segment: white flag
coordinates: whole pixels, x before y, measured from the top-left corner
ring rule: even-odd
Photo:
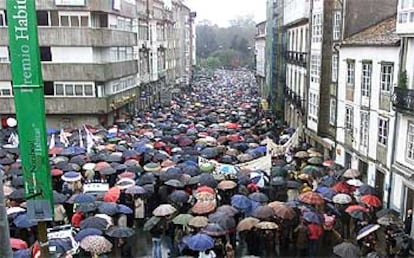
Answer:
[[[79,129],[79,143],[81,148],[84,148],[84,144],[82,135],[82,131],[83,130]]]
[[[63,145],[64,144],[65,147],[68,147],[69,145],[69,140],[67,138],[65,133],[63,129],[61,129],[60,134],[60,141]]]
[[[95,138],[92,133],[88,130],[86,126],[84,126],[84,129],[86,133],[87,148],[87,152],[90,153],[95,143]]]
[[[55,138],[55,134],[52,134],[49,145],[49,149],[53,149],[55,146],[56,142]]]

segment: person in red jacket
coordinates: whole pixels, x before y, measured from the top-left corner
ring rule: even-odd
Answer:
[[[319,240],[321,237],[323,233],[323,229],[320,225],[312,223],[311,222],[308,226],[309,247],[308,250],[309,256],[310,258],[317,257],[318,255],[318,248]]]
[[[72,226],[76,228],[79,228],[80,226],[81,221],[84,219],[84,214],[82,212],[78,211],[74,213],[71,220]]]

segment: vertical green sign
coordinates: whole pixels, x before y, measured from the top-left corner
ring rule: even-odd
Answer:
[[[37,28],[37,18],[35,4],[35,0],[7,0],[7,15],[9,38],[12,77],[16,114],[18,122],[19,144],[20,154],[25,182],[25,191],[28,202],[28,213],[33,220],[51,220],[53,212],[53,197],[46,136],[45,113],[44,96]]]

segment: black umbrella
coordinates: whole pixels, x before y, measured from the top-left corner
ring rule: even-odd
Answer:
[[[25,193],[24,189],[20,188],[22,189],[17,189],[15,190],[8,196],[10,200],[11,199],[16,200],[25,199]]]
[[[99,172],[103,175],[111,175],[116,173],[116,170],[114,168],[110,167],[106,167],[102,169]]]
[[[385,208],[383,209],[382,209],[376,213],[377,218],[380,218],[387,215],[393,215],[398,217],[399,215],[399,213],[394,210]]]
[[[229,232],[217,223],[210,223],[200,231],[210,236],[214,236],[215,237],[219,236],[223,236],[227,234]]]
[[[95,228],[100,230],[103,231],[107,228],[108,224],[108,223],[105,219],[98,217],[89,217],[80,222],[80,227],[81,229],[90,228]]]
[[[163,184],[176,188],[183,188],[184,186],[184,184],[180,181],[176,179],[171,179],[167,181]]]
[[[214,213],[213,213],[208,216],[209,222],[216,223],[226,230],[232,229],[236,227],[236,223],[233,217],[228,215],[228,214],[221,212],[216,212]]]
[[[19,176],[23,175],[23,171],[22,170],[18,168],[13,168],[14,167],[10,168],[10,169],[7,174],[11,176]]]
[[[97,208],[97,205],[94,203],[82,203],[78,206],[77,211],[80,211],[84,213],[94,212]]]
[[[54,190],[53,193],[54,203],[63,203],[68,199],[67,196]]]
[[[113,226],[106,231],[106,235],[116,238],[126,238],[130,237],[135,234],[135,231],[132,229],[127,227],[123,227]]]
[[[12,179],[12,183],[11,181],[12,186],[17,187],[23,186],[24,184],[24,180],[23,176],[13,176]]]
[[[203,173],[202,175],[201,173],[199,180],[199,184],[202,186],[208,186],[214,188],[218,187],[217,186],[217,182],[212,174],[207,173]]]
[[[181,190],[176,190],[169,195],[169,199],[173,202],[178,203],[184,203],[188,202],[189,198],[189,196],[185,191]]]
[[[344,242],[340,244],[335,246],[334,246],[333,250],[334,254],[338,255],[339,257],[348,258],[356,258],[360,257],[361,252],[359,248],[353,244],[348,242]]]
[[[253,193],[248,196],[249,198],[250,199],[257,202],[266,202],[270,199],[263,193],[259,192],[254,192],[256,193]]]

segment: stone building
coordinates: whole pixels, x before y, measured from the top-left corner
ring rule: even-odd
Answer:
[[[111,1],[95,0],[37,0],[36,4],[38,21],[40,50],[44,83],[45,101],[48,126],[56,128],[78,126],[84,124],[111,124],[116,120],[161,100],[161,92],[174,89],[181,81],[185,82],[191,72],[192,56],[183,55],[187,49],[193,49],[192,41],[186,39],[185,34],[191,39],[193,18],[189,9],[179,0],[168,1],[154,0],[115,0]],[[6,0],[0,0],[0,118],[4,119],[15,114],[11,84],[10,63],[8,51],[7,20]],[[169,98],[168,93],[164,100]]]

